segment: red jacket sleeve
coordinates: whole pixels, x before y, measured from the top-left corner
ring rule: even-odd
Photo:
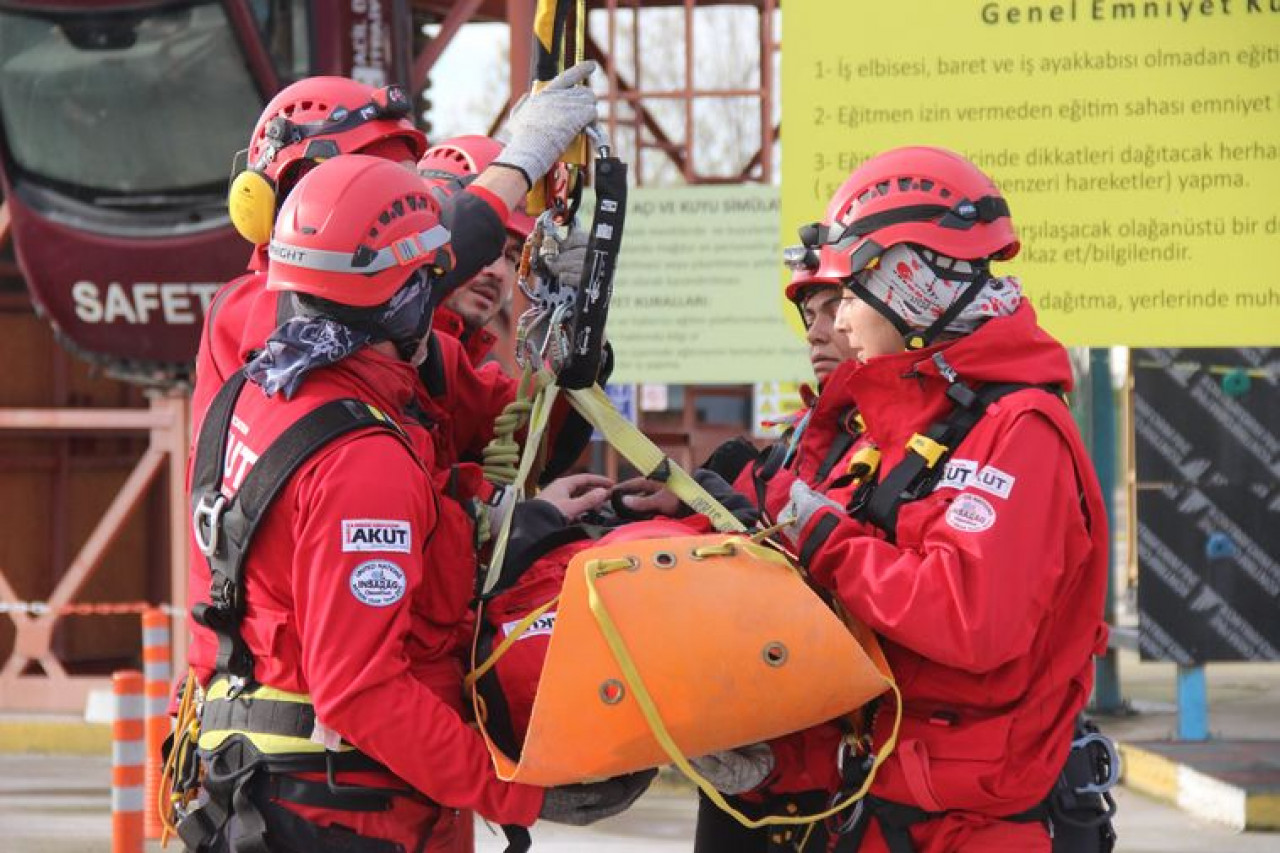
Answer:
[[[972,441],[984,427],[1004,430],[988,440],[992,451],[977,464],[1007,478],[1007,493],[1003,497],[988,488],[938,489],[921,500],[901,506],[898,523],[899,541],[920,543],[914,547],[902,547],[877,537],[863,525],[827,509],[815,515],[802,534],[802,547],[814,548],[808,565],[815,581],[833,590],[852,614],[889,639],[939,663],[975,673],[988,672],[1028,652],[1038,626],[1053,606],[1052,593],[1064,568],[1069,536],[1087,536],[1073,463],[1066,441],[1046,418],[1033,412],[1021,414],[1003,427],[983,422],[970,437]],[[809,542],[826,528],[831,531],[820,544]]]
[[[298,522],[293,570],[293,592],[301,649],[302,669],[320,722],[380,762],[425,795],[447,806],[474,810],[492,820],[529,825],[535,820],[543,799],[541,789],[498,780],[482,740],[439,696],[412,675],[408,654],[410,633],[421,628],[413,615],[429,608],[434,577],[448,568],[425,561],[436,519],[435,502],[425,475],[407,460],[404,448],[391,436],[375,435],[347,442],[323,453],[298,480],[295,511]],[[346,544],[343,521],[386,521],[385,526],[408,531],[408,543],[377,551]]]

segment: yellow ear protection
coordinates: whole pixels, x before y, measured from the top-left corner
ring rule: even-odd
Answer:
[[[283,198],[277,198],[277,184],[266,172],[282,150],[316,136],[332,137],[341,134],[373,120],[394,120],[407,116],[411,110],[408,99],[401,87],[392,85],[377,90],[369,103],[353,110],[340,106],[335,108],[324,121],[305,124],[295,124],[281,114],[267,122],[264,133],[266,137],[262,152],[256,161],[237,173],[231,183],[228,195],[228,211],[231,222],[240,235],[255,246],[269,243],[279,203]],[[337,142],[330,138],[311,140],[301,159],[317,163],[343,153]]]

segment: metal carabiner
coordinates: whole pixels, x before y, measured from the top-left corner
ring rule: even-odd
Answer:
[[[598,158],[605,159],[609,157],[611,152],[611,146],[609,138],[607,134],[598,124],[593,122],[584,129],[584,132],[596,150]]]
[[[1089,750],[1090,746],[1097,744],[1106,756],[1107,764],[1107,775],[1105,780],[1088,784],[1074,789],[1077,794],[1106,794],[1118,783],[1121,773],[1121,758],[1111,739],[1097,731],[1088,733],[1072,742],[1071,749]],[[1097,766],[1090,762],[1091,769]]]
[[[221,493],[212,496],[206,492],[197,504],[192,515],[194,537],[201,553],[210,558],[216,554],[221,540],[221,524],[228,502],[227,498]]]

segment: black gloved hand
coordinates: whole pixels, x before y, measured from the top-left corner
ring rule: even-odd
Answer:
[[[730,483],[734,482],[745,468],[759,457],[760,452],[751,441],[744,436],[740,436],[723,443],[717,447],[700,467],[714,472]]]
[[[738,519],[747,529],[755,526],[760,516],[758,509],[749,498],[736,491],[726,480],[713,470],[701,468],[693,472],[694,479]]]
[[[656,768],[591,783],[564,785],[546,789],[543,804],[538,817],[552,822],[580,826],[584,826],[620,813],[630,807],[647,789],[657,774]]]

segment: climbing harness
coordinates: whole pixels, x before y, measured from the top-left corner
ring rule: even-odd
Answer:
[[[235,405],[247,381],[243,369],[230,377],[212,401],[196,443],[192,485],[193,522],[196,541],[210,568],[210,602],[193,606],[193,618],[218,636],[218,650],[213,678],[201,698],[194,677],[187,677],[174,743],[166,763],[165,821],[192,851],[209,849],[230,827],[232,848],[239,853],[269,853],[272,838],[289,839],[300,849],[315,849],[341,841],[354,853],[389,853],[397,847],[391,843],[344,833],[341,838],[276,804],[282,801],[342,811],[385,811],[394,797],[425,798],[410,789],[346,785],[337,780],[338,772],[389,772],[382,765],[340,741],[331,731],[322,743],[312,738],[323,731],[309,698],[255,682],[253,655],[240,633],[246,602],[244,564],[256,530],[285,484],[308,459],[338,437],[360,430],[383,430],[408,445],[406,437],[395,421],[369,404],[349,398],[325,402],[289,427],[263,452],[230,498],[222,492],[223,462]],[[296,773],[324,773],[324,782],[296,777]],[[199,789],[205,794],[195,806],[192,801]]]

